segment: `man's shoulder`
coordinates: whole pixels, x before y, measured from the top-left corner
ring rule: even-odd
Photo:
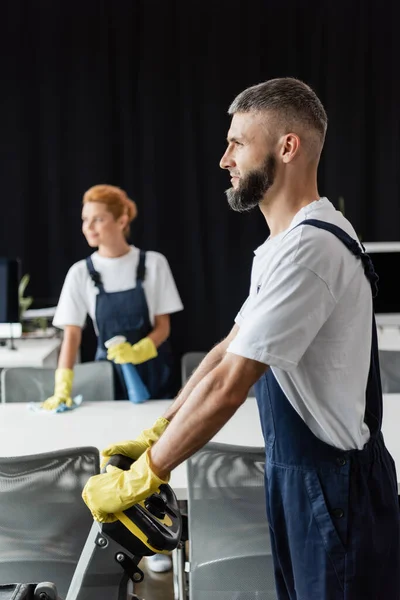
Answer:
[[[291,256],[294,262],[301,262],[310,260],[319,262],[330,261],[336,257],[341,257],[346,255],[350,256],[349,250],[344,243],[334,232],[336,226],[351,238],[356,240],[351,227],[341,228],[339,224],[332,222],[327,222],[328,228],[321,227],[306,223],[301,223],[288,232],[283,241],[282,246],[287,252],[291,250]],[[329,231],[330,225],[334,227]]]

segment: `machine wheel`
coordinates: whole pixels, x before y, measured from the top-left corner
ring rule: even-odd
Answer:
[[[36,585],[34,592],[34,600],[59,600],[58,596],[57,589],[54,583],[50,582],[42,582]]]

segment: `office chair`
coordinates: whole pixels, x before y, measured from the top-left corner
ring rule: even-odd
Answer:
[[[205,352],[187,352],[182,356],[181,361],[181,371],[182,387],[186,383],[192,374],[199,365],[207,353]]]
[[[187,460],[188,488],[189,570],[189,600],[276,600],[274,573],[270,543],[269,529],[266,516],[264,482],[265,448],[250,448],[217,443],[210,443]]]
[[[400,393],[400,351],[388,350],[379,350],[379,359],[381,376],[382,390],[383,393]]]
[[[81,497],[82,490],[89,477],[99,473],[99,450],[93,447],[80,447],[60,450],[36,455],[6,458],[0,457],[0,583],[55,581],[61,597],[65,597],[78,560],[94,520],[91,514]],[[95,600],[95,596],[91,594],[91,600]],[[16,431],[15,435],[24,435]]]
[[[3,369],[0,375],[1,385],[1,396],[2,402],[38,402],[43,401],[54,394],[54,377],[55,369],[46,367],[13,367]],[[83,401],[105,401],[114,399],[114,383],[113,366],[109,361],[95,361],[76,364],[74,368],[74,379],[72,393],[72,397],[82,393]]]

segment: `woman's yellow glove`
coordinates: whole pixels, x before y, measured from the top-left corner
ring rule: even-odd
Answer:
[[[90,477],[85,486],[82,493],[82,498],[92,513],[94,520],[105,523],[117,520],[116,514],[126,510],[159,490],[160,485],[168,483],[169,477],[165,480],[160,479],[151,469],[148,453],[149,449],[132,464],[129,470],[125,471],[109,465],[106,473]]]
[[[55,372],[55,384],[54,395],[44,401],[40,406],[46,410],[55,410],[60,404],[64,403],[69,407],[71,407],[73,403],[71,396],[74,373],[72,369],[64,368],[58,368]]]
[[[158,353],[155,344],[149,337],[145,337],[135,344],[132,345],[127,342],[125,342],[111,346],[108,350],[107,355],[107,359],[116,363],[117,364],[131,363],[135,365],[143,363],[156,357]]]
[[[168,420],[160,416],[155,422],[151,428],[143,430],[139,436],[134,440],[123,441],[115,444],[111,444],[102,450],[101,468],[104,468],[110,457],[116,454],[121,454],[130,458],[136,460],[149,448],[158,440],[169,424]]]

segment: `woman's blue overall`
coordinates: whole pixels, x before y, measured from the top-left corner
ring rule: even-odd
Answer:
[[[96,354],[96,360],[106,360],[107,352],[103,342],[117,335],[124,335],[129,343],[134,344],[150,333],[153,328],[150,321],[148,307],[143,286],[143,282],[145,278],[145,251],[141,250],[136,275],[136,287],[124,291],[114,292],[106,292],[102,283],[100,275],[95,269],[91,257],[86,258],[87,267],[91,277],[99,291],[96,298],[95,318],[98,330],[98,344]],[[168,340],[157,348],[159,356],[135,367],[150,392],[150,397],[154,399],[166,399],[172,396],[170,381],[172,364],[172,355]],[[120,366],[113,363],[115,369],[116,399],[127,399],[128,397]]]
[[[256,385],[256,393],[266,448],[266,500],[274,562],[276,584],[279,600],[400,600],[400,559],[399,508],[396,469],[392,458],[385,446],[381,431],[382,413],[382,399],[375,320],[373,318],[371,358],[366,394],[365,420],[370,430],[371,438],[362,450],[343,451],[327,444],[316,437],[293,408],[278,384],[270,368]],[[321,221],[310,220],[299,223],[324,228],[335,235],[363,262],[366,275],[374,288],[377,278],[368,255],[362,252],[357,242],[336,226]]]

